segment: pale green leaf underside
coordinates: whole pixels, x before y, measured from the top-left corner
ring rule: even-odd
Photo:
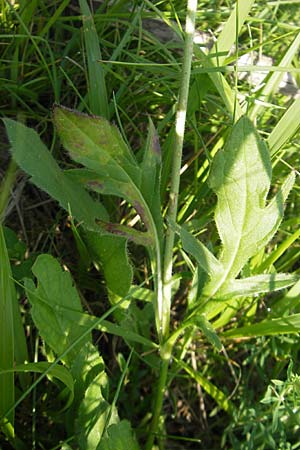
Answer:
[[[299,280],[299,276],[291,274],[275,273],[270,274],[264,274],[242,279],[230,280],[224,283],[222,287],[217,293],[217,297],[223,300],[236,297],[243,297],[261,294],[262,293],[272,292],[287,288],[294,284]]]
[[[182,227],[176,226],[176,228],[179,232],[184,250],[194,257],[201,268],[208,274],[212,277],[223,272],[224,270],[222,265],[219,261],[207,248],[202,242],[198,240],[189,232]]]
[[[266,207],[266,197],[270,188],[272,171],[269,153],[267,148],[259,136],[250,120],[246,117],[242,117],[235,125],[223,151],[219,151],[213,162],[209,180],[210,185],[217,195],[218,199],[215,215],[215,220],[223,245],[222,253],[220,259],[225,269],[227,278],[235,278],[249,258],[255,254],[268,243],[277,230],[282,219],[284,202],[294,182],[294,173],[290,175],[273,200]]]

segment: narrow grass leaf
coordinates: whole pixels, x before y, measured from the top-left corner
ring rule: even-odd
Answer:
[[[199,372],[190,367],[190,366],[182,361],[176,360],[177,364],[193,379],[214,399],[221,409],[225,410],[228,414],[232,415],[234,411],[234,406],[223,392],[212,383]]]
[[[99,37],[97,33],[90,9],[86,0],[79,0],[79,3],[82,15],[84,40],[87,54],[88,78],[88,85],[89,105],[93,114],[100,115],[108,119],[109,117],[108,98],[106,88],[104,71],[100,61],[102,58],[99,41]]]
[[[203,65],[207,70],[208,75],[223,101],[226,108],[231,117],[234,121],[240,118],[244,113],[244,112],[237,99],[237,96],[235,92],[230,86],[223,74],[220,72],[215,64],[205,53],[200,47],[195,46],[194,48],[195,56],[200,60]]]
[[[230,16],[227,20],[217,40],[214,45],[210,51],[210,56],[215,56],[212,60],[215,65],[219,66],[223,65],[226,58],[233,45],[236,43],[236,39],[248,15],[255,0],[243,0],[242,2],[236,1]]]
[[[220,335],[225,338],[244,338],[262,336],[283,334],[298,333],[300,332],[300,314],[295,314],[288,316],[284,317],[265,320],[255,324],[226,331]]]
[[[71,210],[73,216],[86,227],[93,230],[100,231],[96,223],[97,219],[107,220],[108,216],[104,208],[100,203],[96,203],[82,187],[66,177],[46,147],[42,142],[36,132],[20,123],[9,119],[3,119],[11,145],[11,151],[14,158],[18,165],[32,177],[31,181],[50,195],[59,202],[62,207],[67,211]]]
[[[264,100],[268,100],[271,94],[276,92],[284,74],[285,73],[280,71],[276,72],[276,70],[269,78],[260,92],[260,97],[264,99]],[[288,67],[291,65],[293,58],[297,55],[300,43],[300,33],[298,33],[294,40],[281,60],[278,65],[278,67]],[[251,110],[250,116],[253,120],[256,118],[263,106],[261,102],[257,102]]]
[[[0,369],[5,370],[9,370],[13,368],[14,364],[14,321],[13,317],[14,311],[13,304],[17,302],[16,293],[14,288],[8,255],[2,227],[0,224],[0,258],[1,262],[0,267]],[[9,372],[0,374],[0,418],[11,408],[14,403],[15,398],[14,381],[14,372]],[[13,411],[7,418],[12,425],[14,424],[14,412]]]
[[[300,98],[297,98],[291,106],[287,110],[280,120],[276,125],[269,136],[267,141],[270,149],[271,156],[273,156],[292,138],[299,128],[300,124]]]

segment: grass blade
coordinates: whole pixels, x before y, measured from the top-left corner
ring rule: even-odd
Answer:
[[[10,267],[10,263],[6,246],[2,227],[0,224],[0,259],[1,263],[0,268],[0,368],[3,370],[12,369],[14,364],[14,332],[13,309],[13,303],[17,303],[16,294],[12,280],[12,276]],[[4,374],[0,374],[0,417],[10,409],[14,403],[15,396],[14,387],[14,373],[6,373]],[[13,426],[14,420],[14,411],[11,411],[7,419]]]
[[[267,141],[269,145],[271,156],[274,156],[283,146],[287,142],[291,139],[298,129],[300,125],[300,97],[294,101],[294,102],[288,109],[277,124],[269,136]]]
[[[87,54],[88,76],[88,85],[89,105],[92,112],[94,114],[102,116],[108,119],[109,115],[108,100],[106,88],[104,72],[100,62],[99,62],[102,58],[99,43],[99,39],[90,9],[86,0],[79,0],[80,8],[82,13],[84,40]]]

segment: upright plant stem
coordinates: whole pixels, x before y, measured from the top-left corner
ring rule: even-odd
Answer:
[[[163,270],[163,297],[161,306],[160,317],[162,318],[161,329],[160,355],[162,359],[157,387],[152,420],[149,434],[145,450],[151,450],[153,446],[156,433],[158,429],[160,416],[163,403],[163,398],[167,381],[168,369],[172,349],[166,343],[169,336],[170,313],[171,303],[171,287],[173,254],[174,238],[175,234],[171,226],[172,222],[176,221],[178,206],[178,198],[180,182],[180,174],[186,115],[190,80],[192,56],[193,56],[193,45],[197,7],[197,0],[188,0],[187,5],[187,10],[185,34],[185,41],[183,61],[181,85],[180,86],[175,125],[176,129],[174,153],[173,158],[168,216],[169,222],[166,237]]]
[[[184,50],[181,85],[180,88],[176,116],[176,122],[175,145],[174,149],[170,191],[168,215],[169,222],[166,237],[164,260],[164,273],[163,277],[164,289],[164,297],[163,301],[164,307],[164,313],[163,334],[166,339],[169,333],[170,310],[171,300],[171,290],[172,268],[174,237],[175,234],[172,228],[171,223],[176,221],[178,206],[178,200],[180,181],[180,174],[186,115],[190,80],[192,56],[193,56],[193,44],[195,27],[195,23],[197,7],[197,0],[188,0],[186,23],[186,34]]]

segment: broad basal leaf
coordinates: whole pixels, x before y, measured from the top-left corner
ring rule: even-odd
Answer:
[[[82,309],[79,297],[75,287],[72,283],[70,273],[62,270],[58,262],[51,255],[40,255],[37,259],[32,269],[34,274],[38,280],[38,285],[36,288],[31,280],[27,280],[25,285],[28,298],[32,307],[31,312],[33,320],[41,335],[46,342],[53,350],[58,355],[62,354],[72,343],[84,333],[85,329],[76,322],[76,316],[72,321],[72,311],[75,313],[82,312]],[[74,348],[64,357],[64,361],[70,366],[77,355],[81,347],[90,340],[89,336],[83,338],[81,343]]]
[[[3,119],[5,124],[11,147],[11,151],[14,158],[18,165],[32,177],[31,181],[58,201],[65,210],[70,211],[73,216],[86,227],[96,231],[100,231],[99,226],[96,225],[96,219],[107,220],[108,216],[104,208],[100,203],[93,200],[83,187],[66,177],[46,147],[42,142],[36,132],[20,123],[9,119]]]
[[[266,199],[271,183],[271,164],[268,149],[260,138],[253,125],[247,117],[242,117],[235,125],[223,151],[219,151],[214,159],[209,179],[210,186],[217,195],[218,199],[215,215],[215,220],[223,245],[222,253],[220,259],[226,271],[226,278],[235,278],[249,258],[255,254],[268,243],[277,230],[282,219],[284,203],[294,182],[294,172],[289,176],[282,187],[267,207]]]

